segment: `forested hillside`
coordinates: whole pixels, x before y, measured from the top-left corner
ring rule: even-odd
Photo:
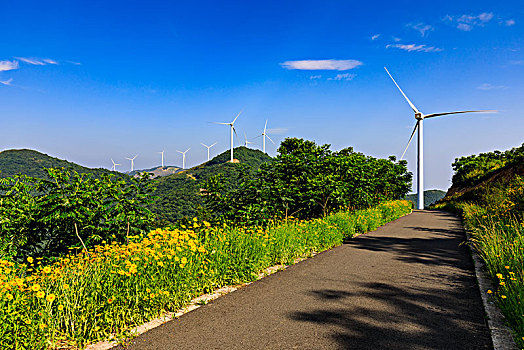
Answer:
[[[96,175],[111,173],[109,170],[101,168],[93,169],[81,166],[77,164],[64,160],[59,159],[39,152],[34,150],[24,149],[18,150],[8,150],[0,152],[0,177],[4,178],[13,176],[21,173],[21,174],[37,178],[47,178],[48,174],[45,168],[56,168],[60,167],[69,168],[79,173],[92,173]],[[112,173],[119,174],[117,172]]]
[[[435,203],[441,199],[446,195],[446,192],[441,190],[428,190],[424,191],[424,201],[425,207],[429,206]],[[418,198],[416,193],[414,194],[410,194],[406,196],[406,200],[408,200],[412,202],[415,208],[419,207],[418,206]]]
[[[172,223],[184,217],[194,217],[203,205],[203,197],[201,191],[203,182],[218,174],[230,180],[232,184],[236,183],[237,179],[244,171],[251,172],[259,168],[262,163],[271,162],[271,157],[258,150],[251,149],[244,147],[239,147],[234,149],[234,157],[240,163],[230,163],[230,150],[226,151],[207,162],[193,168],[181,171],[173,175],[163,177],[153,180],[157,189],[154,194],[157,198],[150,209],[157,215],[160,223]]]

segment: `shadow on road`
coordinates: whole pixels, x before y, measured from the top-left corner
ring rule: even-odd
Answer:
[[[363,283],[355,287],[359,290],[358,295],[336,290],[312,290],[309,294],[326,301],[326,308],[303,312],[297,311],[287,316],[294,321],[315,323],[320,327],[329,327],[333,338],[342,349],[491,349],[491,342],[485,331],[484,324],[471,324],[471,319],[482,319],[481,310],[472,310],[468,302],[472,296],[461,287],[443,294],[437,285],[433,289],[399,288],[388,284],[376,283]],[[352,298],[363,298],[364,301],[357,306]],[[469,283],[458,280],[458,284]]]

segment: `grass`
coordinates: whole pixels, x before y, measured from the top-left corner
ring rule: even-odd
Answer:
[[[461,212],[465,222],[471,233],[471,245],[485,263],[486,270],[496,288],[486,291],[497,304],[506,318],[507,323],[513,331],[515,340],[520,348],[524,348],[524,221],[516,215],[507,214],[507,210],[499,210],[472,203],[448,203],[446,208]],[[500,202],[502,206],[506,206],[505,202]]]
[[[264,229],[252,228],[211,227],[207,222],[193,221],[193,227],[182,230],[156,229],[144,237],[135,237],[126,245],[108,243],[98,246],[88,253],[72,254],[59,259],[51,265],[43,266],[38,259],[29,258],[26,264],[18,266],[11,262],[0,259],[0,349],[40,349],[64,347],[83,347],[89,343],[104,339],[128,337],[132,328],[169,311],[176,311],[197,296],[221,287],[255,280],[259,272],[269,266],[293,263],[296,258],[305,257],[341,244],[347,238],[374,229],[411,211],[411,203],[407,201],[386,202],[374,208],[355,212],[341,212],[322,219],[307,221],[290,221]]]

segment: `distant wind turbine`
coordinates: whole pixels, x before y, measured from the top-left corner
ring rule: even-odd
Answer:
[[[267,134],[267,126],[268,120],[266,120],[265,126],[263,132],[256,138],[261,137],[262,137],[263,141],[263,153],[266,153],[265,148],[265,139],[268,138],[274,145],[275,143]]]
[[[207,161],[211,160],[210,159],[210,148],[217,144],[217,142],[213,143],[212,145],[208,146],[202,143],[200,144],[207,148]]]
[[[162,170],[164,167],[164,154],[165,150],[162,151],[157,153],[161,154],[161,158]]]
[[[115,163],[113,159],[111,157],[111,160],[113,164],[111,170],[112,171],[116,171],[116,166],[118,165],[122,165],[120,164]]]
[[[178,151],[177,149],[177,152],[181,153],[183,157],[183,162],[182,169],[185,169],[185,164],[186,154],[190,149],[189,147],[187,150],[183,152],[182,151]]]
[[[137,156],[138,154],[136,155],[132,158],[126,158],[126,159],[131,161],[131,173],[134,169],[134,160]]]
[[[401,159],[403,158],[417,129],[418,129],[418,151],[417,178],[417,187],[418,207],[419,211],[424,209],[424,183],[423,160],[423,119],[446,115],[469,113],[495,113],[498,111],[490,110],[477,110],[459,111],[439,113],[434,113],[425,115],[417,109],[404,93],[388,71],[386,67],[384,68],[412,109],[414,111],[416,122],[415,126],[404,151],[402,154]]]
[[[250,144],[255,144],[252,142],[248,141],[246,133],[244,131],[245,140],[244,147],[246,147],[246,149],[249,145]]]
[[[234,149],[233,142],[233,133],[237,134],[236,133],[236,131],[234,127],[234,124],[237,119],[242,112],[242,110],[234,119],[232,122],[228,123],[223,123],[215,122],[215,124],[228,125],[230,126],[230,147],[231,161],[232,163],[234,158],[233,155],[233,147]]]

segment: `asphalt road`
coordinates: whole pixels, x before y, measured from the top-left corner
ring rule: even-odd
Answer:
[[[375,349],[492,349],[491,339],[484,318],[484,313],[473,270],[473,264],[467,248],[461,244],[466,238],[459,220],[451,214],[435,211],[416,211],[373,232],[356,238],[341,246],[318,255],[220,298],[198,309],[148,332],[135,339],[128,349]]]

